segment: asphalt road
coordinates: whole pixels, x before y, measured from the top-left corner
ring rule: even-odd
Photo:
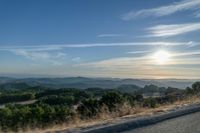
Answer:
[[[200,112],[195,112],[197,113],[191,113],[193,114],[186,115],[172,119],[167,120],[156,124],[140,128],[132,130],[121,132],[124,133],[200,133]]]

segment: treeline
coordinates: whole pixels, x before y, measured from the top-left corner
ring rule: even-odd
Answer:
[[[0,88],[0,105],[9,103],[13,103],[27,101],[31,100],[38,99],[38,95],[43,92],[47,90],[50,90],[44,87],[38,86],[35,87],[30,87],[27,89],[4,89]]]
[[[133,106],[136,97],[129,95],[123,94],[113,90],[110,90],[106,92],[102,91],[102,97],[100,98],[95,97],[82,90],[72,89],[61,89],[53,95],[52,90],[46,90],[44,94],[50,94],[39,98],[38,101],[33,104],[27,105],[13,105],[9,104],[4,108],[0,109],[0,126],[2,131],[12,130],[15,131],[22,129],[26,130],[28,128],[44,128],[51,125],[60,124],[74,119],[75,116],[80,116],[80,119],[87,119],[95,117],[101,112],[103,107],[106,107],[110,112],[117,111],[118,108],[126,102]],[[62,92],[64,93],[57,93]]]
[[[3,104],[15,102],[18,102],[30,100],[36,99],[35,98],[34,94],[30,93],[26,93],[24,94],[6,94],[0,95],[0,104]]]
[[[7,105],[5,108],[1,109],[0,110],[0,121],[1,131],[9,132],[11,130],[16,132],[20,129],[21,130],[22,129],[26,130],[28,128],[43,128],[49,126],[53,124],[60,124],[63,122],[65,122],[70,119],[73,114],[69,108],[65,106],[59,105],[55,106],[51,106],[46,104],[34,104],[32,105]]]
[[[187,87],[185,91],[186,91],[186,93],[191,95],[198,94],[200,93],[200,82],[195,82],[197,83],[192,84],[192,88],[188,87]]]
[[[135,93],[128,93],[126,88],[124,92],[117,89],[111,89],[91,88],[83,90],[79,89],[49,89],[40,87],[36,87],[24,90],[12,91],[0,91],[0,103],[7,103],[14,102],[22,100],[26,100],[35,99],[36,102],[28,105],[24,105],[6,104],[6,106],[0,109],[0,126],[1,130],[6,132],[10,130],[14,131],[18,131],[19,129],[36,128],[45,128],[52,125],[65,123],[73,120],[78,117],[80,119],[89,119],[98,117],[105,112],[110,113],[119,112],[123,108],[125,108],[125,105],[131,108],[139,107],[150,108],[155,108],[161,105],[165,104],[172,103],[178,100],[182,100],[192,95],[196,95],[200,94],[200,82],[195,82],[190,89],[189,87],[184,90],[174,88],[158,89],[155,91],[155,86],[149,84],[150,90],[147,89],[148,86],[145,87],[146,92],[162,92],[162,94],[158,97],[144,97],[143,94],[144,92],[138,91]]]

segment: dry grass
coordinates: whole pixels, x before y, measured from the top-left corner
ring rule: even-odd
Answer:
[[[119,108],[118,111],[110,113],[106,107],[102,109],[101,113],[96,117],[92,119],[84,120],[80,119],[79,115],[72,118],[74,119],[70,121],[61,125],[55,125],[50,128],[46,129],[30,129],[29,128],[28,133],[53,133],[57,131],[65,131],[65,132],[69,130],[78,130],[84,128],[100,125],[105,124],[110,124],[119,122],[130,118],[134,118],[144,116],[148,116],[156,114],[161,113],[167,112],[169,110],[174,109],[192,104],[199,103],[200,103],[200,97],[196,96],[192,96],[184,100],[176,101],[175,103],[171,104],[160,105],[159,107],[155,108],[146,108],[138,106],[132,108],[128,105],[124,105]],[[25,132],[23,131],[18,131],[21,132]]]

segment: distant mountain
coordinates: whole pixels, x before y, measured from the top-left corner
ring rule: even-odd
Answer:
[[[9,89],[17,89],[15,90],[20,89],[26,89],[31,87],[28,85],[28,84],[20,82],[8,82],[10,83],[5,83],[0,85],[0,89],[8,90]]]
[[[149,85],[145,85],[144,88],[141,89],[137,92],[142,93],[151,93],[160,92],[161,93],[166,91],[166,88],[164,87],[159,87],[155,85],[151,84]]]
[[[185,88],[192,85],[195,81],[196,83],[196,80],[159,80],[157,81],[166,86],[178,88]]]
[[[3,84],[14,80],[14,78],[4,77],[0,77],[0,84]]]
[[[131,93],[133,94],[141,89],[141,87],[135,85],[129,84],[125,85],[121,85],[116,89],[119,90],[120,92]]]
[[[139,94],[143,94],[150,93],[148,94],[152,93],[150,94],[157,93],[163,93],[167,91],[168,89],[164,87],[159,87],[155,85],[149,84],[151,85],[146,85],[143,87],[142,88],[138,86],[134,85],[122,85],[117,88],[117,90],[124,93]],[[175,88],[174,89],[175,91]]]
[[[137,89],[137,87],[145,87],[143,86],[152,84],[155,85],[159,87],[173,87],[183,89],[187,87],[187,86],[191,86],[192,83],[196,81],[190,80],[153,80],[147,79],[149,80],[143,79],[128,79],[108,78],[95,78],[77,77],[57,78],[28,78],[18,79],[3,77],[1,77],[0,80],[0,85],[7,86],[14,87],[14,84],[18,84],[15,86],[20,86],[19,82],[20,83],[21,83],[21,86],[26,87],[26,85],[31,86],[43,86],[51,88],[78,88],[82,89],[91,88],[105,88],[103,89],[111,88],[109,89],[117,88],[121,88],[124,86],[131,88]],[[24,84],[23,86],[22,84],[23,82]],[[5,87],[8,88],[10,87]]]

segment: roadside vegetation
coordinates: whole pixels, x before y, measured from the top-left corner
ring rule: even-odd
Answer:
[[[143,88],[137,89],[134,92],[132,88],[103,89],[99,88],[77,89],[50,89],[39,86],[37,87],[32,87],[28,89],[11,89],[13,90],[0,89],[0,104],[5,106],[0,108],[0,128],[2,132],[17,131],[21,130],[25,131],[29,129],[39,128],[42,129],[47,128],[53,125],[60,125],[79,120],[88,120],[97,119],[102,116],[106,114],[111,116],[116,117],[128,115],[134,112],[135,108],[142,107],[140,108],[150,109],[159,107],[164,105],[171,104],[177,101],[181,101],[194,96],[198,96],[200,93],[200,82],[195,82],[192,86],[185,89],[170,88],[158,87],[154,85],[148,85]],[[34,103],[19,104],[16,102],[30,101],[34,99]],[[158,95],[153,95],[156,93]]]

